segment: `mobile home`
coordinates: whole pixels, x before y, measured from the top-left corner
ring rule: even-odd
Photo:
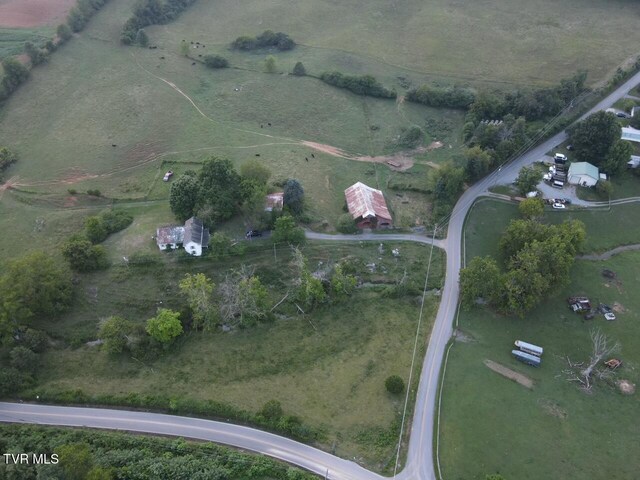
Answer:
[[[520,340],[516,340],[514,345],[522,351],[526,353],[540,357],[543,353],[543,348]]]
[[[512,350],[512,355],[518,360],[526,364],[536,367],[540,366],[541,362],[540,358],[534,355],[529,354],[519,350]]]

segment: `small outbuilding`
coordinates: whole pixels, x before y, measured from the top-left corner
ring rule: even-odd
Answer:
[[[370,187],[360,182],[358,182],[345,190],[345,194],[348,211],[357,223],[358,228],[392,228],[392,219],[385,200],[383,193],[379,190]]]
[[[204,227],[203,222],[195,217],[192,217],[186,221],[184,226],[174,225],[161,227],[156,230],[156,242],[160,250],[173,250],[182,247],[190,254],[194,256],[201,256],[204,248],[208,247],[210,235],[208,230]]]
[[[631,169],[633,169],[640,168],[640,156],[636,156],[632,155],[629,162],[627,162],[627,167]]]
[[[274,211],[278,211],[283,209],[283,198],[284,192],[277,192],[266,195],[265,200],[265,208],[264,210],[269,212]]]
[[[630,127],[622,127],[622,130],[621,139],[633,142],[637,142],[640,143],[640,130]]]
[[[568,172],[568,181],[570,184],[590,187],[595,186],[599,179],[599,171],[597,167],[587,162],[575,162],[570,165]]]

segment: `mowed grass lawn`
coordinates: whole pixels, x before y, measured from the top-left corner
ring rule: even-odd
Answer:
[[[621,245],[640,243],[640,226],[637,221],[640,215],[640,204],[633,203],[624,205],[613,206],[610,211],[599,209],[595,210],[573,209],[558,211],[547,208],[543,221],[550,223],[560,223],[566,220],[581,220],[586,226],[587,237],[584,249],[585,253],[606,251]],[[474,205],[466,222],[465,241],[466,256],[467,262],[475,256],[493,255],[497,257],[499,253],[498,244],[501,232],[505,230],[511,219],[519,218],[518,208],[517,204],[486,198],[479,201]]]
[[[297,315],[294,307],[277,308],[281,317],[273,322],[231,332],[189,333],[157,360],[141,362],[126,355],[111,357],[98,348],[85,346],[83,342],[97,338],[98,320],[116,313],[141,323],[153,315],[158,307],[180,308],[183,303],[177,291],[177,282],[187,272],[203,272],[219,282],[229,268],[237,268],[242,264],[256,267],[256,272],[267,286],[274,304],[285,294],[290,276],[290,248],[276,250],[277,259],[269,242],[253,242],[252,250],[242,257],[219,260],[203,259],[193,262],[177,262],[174,256],[157,253],[164,260],[155,267],[114,266],[104,274],[82,276],[79,285],[74,309],[59,321],[39,325],[50,333],[57,345],[44,355],[34,392],[83,389],[86,393],[122,395],[136,393],[228,402],[240,408],[256,411],[269,399],[278,399],[288,413],[299,415],[304,423],[323,430],[326,435],[321,446],[346,458],[356,457],[371,468],[382,469],[394,456],[395,431],[392,426],[402,408],[404,395],[392,396],[384,389],[384,380],[393,373],[408,378],[419,311],[420,290],[426,273],[429,246],[399,242],[384,242],[384,252],[380,254],[378,242],[344,244],[315,242],[303,248],[313,269],[344,258],[352,258],[368,286],[361,288],[345,303],[321,308],[306,317]],[[381,296],[381,288],[401,278],[406,267],[414,294],[398,298]],[[438,297],[428,296],[419,345],[426,345],[438,302]],[[438,289],[442,284],[444,271],[443,253],[435,249],[429,287]],[[376,274],[369,273],[366,263],[376,263]],[[396,259],[390,252],[399,247],[400,257]]]
[[[547,299],[524,319],[499,316],[485,309],[460,312],[459,328],[473,339],[468,343],[456,342],[451,349],[444,384],[440,435],[443,476],[450,479],[482,480],[485,474],[500,472],[507,478],[530,479],[549,478],[602,480],[635,478],[640,468],[640,445],[637,441],[640,402],[638,394],[624,396],[614,387],[597,382],[591,395],[585,394],[574,384],[566,381],[563,370],[567,368],[566,356],[575,361],[587,361],[591,351],[589,331],[597,327],[623,347],[615,356],[625,362],[617,377],[640,385],[640,300],[634,288],[640,279],[640,252],[631,252],[616,256],[606,261],[577,261],[572,271],[570,284]],[[467,225],[467,260],[476,255],[497,254],[497,243],[501,232],[515,212],[510,205],[491,201],[478,203],[472,212]],[[622,224],[626,217],[637,218],[637,211],[616,209],[582,217],[590,236],[589,250],[611,248],[624,241]],[[588,295],[593,301],[612,305],[617,301],[624,309],[615,322],[607,322],[601,314],[587,322],[567,308],[566,297],[576,294]],[[545,351],[541,368],[528,367],[514,360],[509,353],[516,338],[543,346]],[[482,363],[486,359],[493,360],[529,377],[536,383],[530,390],[491,371]],[[611,226],[611,233],[602,233],[608,240],[594,243],[592,239],[606,224]],[[617,272],[619,283],[612,282],[600,274],[605,267]]]

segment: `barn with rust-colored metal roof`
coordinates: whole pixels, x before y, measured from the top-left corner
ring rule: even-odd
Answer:
[[[359,228],[388,228],[392,227],[392,219],[385,200],[383,193],[379,190],[370,187],[360,182],[358,182],[345,190],[345,194],[348,211],[356,221]]]

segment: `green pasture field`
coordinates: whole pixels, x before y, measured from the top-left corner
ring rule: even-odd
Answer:
[[[81,275],[74,308],[58,321],[39,325],[51,335],[56,346],[45,353],[37,377],[35,391],[82,390],[90,394],[125,395],[132,392],[226,402],[255,412],[269,399],[278,399],[288,413],[299,415],[305,424],[322,429],[326,436],[321,446],[346,458],[356,457],[370,468],[382,469],[394,456],[397,433],[393,426],[402,408],[404,397],[386,394],[383,381],[391,374],[399,374],[407,381],[420,304],[420,296],[430,250],[430,246],[399,242],[384,242],[384,252],[380,254],[377,242],[352,243],[312,242],[303,249],[313,269],[344,258],[352,258],[366,284],[344,303],[318,309],[306,317],[297,315],[293,306],[277,307],[279,318],[273,322],[225,333],[188,333],[157,360],[140,362],[125,355],[112,357],[98,348],[82,345],[86,341],[96,339],[99,320],[115,313],[142,323],[160,307],[180,309],[184,303],[177,292],[177,283],[184,274],[202,272],[219,282],[226,272],[241,265],[255,266],[256,272],[267,286],[274,305],[285,294],[290,276],[291,249],[282,247],[274,251],[268,241],[253,241],[247,255],[216,260],[206,257],[196,261],[180,262],[176,255],[157,252],[159,264],[143,267],[115,265],[104,273]],[[417,293],[399,298],[382,296],[379,290],[401,278],[405,268],[409,274],[408,285]],[[419,343],[425,346],[438,304],[438,298],[428,295]],[[428,288],[441,288],[444,276],[444,253],[435,249]],[[364,266],[368,263],[377,263],[376,273],[372,274]],[[396,259],[390,252],[399,247],[400,257]]]
[[[23,53],[25,42],[31,42],[35,45],[43,44],[53,36],[53,29],[45,27],[34,29],[12,28],[0,28],[0,60]]]
[[[566,0],[559,2],[548,0],[515,0],[507,3],[495,0],[480,2],[465,0],[454,3],[442,0],[427,3],[417,0],[391,4],[383,0],[350,0],[343,2],[320,2],[309,0],[276,3],[253,0],[239,4],[230,0],[213,2],[199,2],[186,11],[173,26],[150,29],[151,39],[160,37],[166,45],[175,45],[183,39],[198,41],[207,45],[225,46],[239,35],[254,35],[266,29],[286,32],[298,42],[314,49],[323,55],[343,60],[342,69],[359,73],[368,71],[368,63],[373,61],[414,71],[418,74],[455,79],[460,82],[489,82],[548,85],[582,68],[590,71],[590,82],[600,81],[628,58],[638,55],[634,45],[640,37],[635,28],[635,18],[640,11],[640,6],[631,0],[597,1]],[[315,61],[299,58],[315,70]]]
[[[640,406],[638,395],[624,396],[613,386],[597,381],[591,395],[583,393],[576,384],[566,381],[567,356],[576,362],[587,361],[591,352],[589,333],[592,328],[599,328],[613,340],[621,343],[621,351],[615,356],[625,362],[617,377],[639,384],[640,301],[635,291],[640,265],[640,252],[631,252],[616,256],[606,261],[577,261],[572,271],[570,284],[546,300],[524,319],[504,317],[482,308],[460,312],[458,328],[466,334],[468,343],[456,342],[451,348],[444,383],[440,436],[440,459],[445,479],[482,480],[486,474],[499,472],[506,478],[531,479],[548,478],[608,480],[633,478],[639,467],[640,450],[637,441],[637,425],[634,421]],[[467,222],[467,260],[474,255],[495,255],[500,233],[515,211],[510,205],[491,201],[476,205]],[[601,314],[589,322],[567,309],[566,296],[587,294],[593,301],[613,305],[617,301],[624,309],[615,322],[607,322]],[[538,369],[524,365],[511,358],[510,351],[516,338],[544,346],[543,365]],[[482,362],[486,359],[496,361],[532,379],[535,386],[530,390],[491,371]],[[592,217],[583,217],[590,235],[590,248],[595,248],[593,237],[607,232],[594,212]],[[634,215],[628,210],[599,211],[600,217],[609,217],[612,227],[624,217]],[[604,267],[616,271],[617,281],[608,280],[600,275]],[[625,243],[611,231],[606,248]],[[614,231],[619,235],[625,229],[618,224]]]

